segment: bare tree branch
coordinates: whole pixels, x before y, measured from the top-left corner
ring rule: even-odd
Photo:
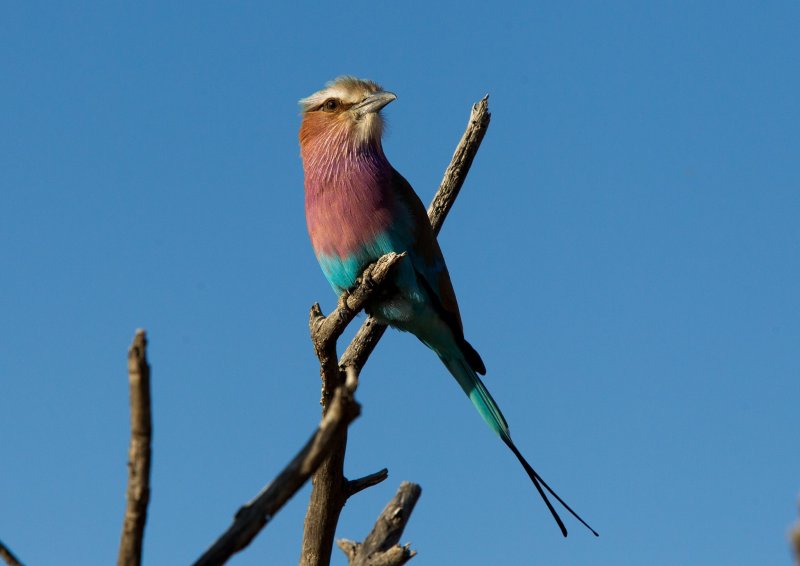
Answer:
[[[306,515],[300,562],[300,566],[328,566],[330,560],[336,527],[342,507],[351,493],[342,468],[346,450],[347,434],[345,429],[337,439],[337,444],[312,478],[313,487]],[[461,188],[490,121],[487,96],[473,106],[467,128],[458,145],[428,212],[434,232],[438,233]],[[369,315],[337,363],[340,368],[354,367],[359,374],[387,327]],[[326,380],[325,375],[335,376],[331,356],[335,356],[335,351],[322,352],[322,357],[317,349],[322,369],[323,379],[322,405],[325,412],[325,399],[330,390],[330,382]]]
[[[482,100],[473,105],[468,125],[456,149],[449,165],[445,172],[437,192],[428,209],[428,215],[435,234],[438,234],[460,191],[490,123],[491,115],[488,109],[488,93]]]
[[[14,554],[0,541],[0,555],[8,566],[22,566],[22,564]]]
[[[312,306],[309,323],[312,341],[321,366],[322,394],[321,403],[324,411],[332,390],[341,383],[342,375],[336,356],[336,342],[346,327],[366,304],[375,289],[383,283],[399,261],[405,257],[405,253],[399,254],[389,253],[365,269],[358,281],[355,289],[340,296],[336,310],[327,317],[324,317],[318,304]]]
[[[347,439],[347,429],[341,429],[334,441],[334,445],[328,457],[320,466],[313,479],[313,487],[306,515],[300,564],[329,564],[336,526],[341,509],[350,493],[349,483],[343,473],[343,462]],[[312,307],[309,322],[312,341],[321,367],[323,415],[327,410],[329,394],[342,382],[344,372],[337,363],[336,341],[356,313],[365,306],[368,299],[367,291],[371,292],[386,279],[395,265],[404,258],[406,254],[388,254],[364,271],[355,290],[340,297],[336,310],[324,319],[317,303]],[[357,374],[357,369],[350,365],[350,370]]]
[[[246,547],[277,512],[305,483],[331,449],[333,438],[359,415],[360,408],[352,398],[352,393],[355,388],[355,383],[352,390],[348,387],[340,387],[336,389],[317,431],[284,470],[251,501],[239,509],[234,518],[233,523],[223,535],[195,562],[195,566],[207,566],[223,564],[235,553]]]
[[[152,433],[150,387],[150,370],[146,355],[147,340],[144,329],[137,330],[128,354],[128,366],[130,393],[131,419],[131,435],[128,464],[129,472],[126,496],[127,500],[118,558],[118,566],[139,566],[141,562],[144,531],[150,494],[149,484],[151,463],[151,437]]]
[[[302,486],[338,444],[339,439],[346,434],[347,426],[358,416],[360,408],[353,398],[358,382],[358,376],[355,368],[350,368],[345,372],[340,372],[336,359],[335,347],[336,341],[350,322],[374,294],[382,291],[382,285],[387,282],[394,268],[406,255],[389,253],[364,270],[357,287],[350,293],[342,296],[336,309],[325,318],[317,304],[312,307],[309,321],[313,343],[320,359],[323,378],[323,396],[325,411],[318,430],[284,470],[250,502],[240,508],[228,530],[195,562],[195,566],[206,566],[223,564],[235,553],[246,547],[279,510]]]
[[[402,566],[416,554],[408,545],[399,546],[400,538],[421,493],[421,489],[419,485],[407,482],[402,482],[395,496],[387,505],[377,520],[374,527],[362,544],[347,540],[341,540],[337,543],[349,558],[350,566]]]

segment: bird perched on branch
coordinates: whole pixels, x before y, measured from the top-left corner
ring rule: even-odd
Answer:
[[[485,374],[485,366],[476,350],[465,339],[457,301],[443,256],[422,203],[406,179],[391,166],[382,148],[383,121],[380,111],[397,97],[372,81],[341,77],[327,84],[325,88],[300,101],[303,119],[299,134],[305,181],[305,208],[307,225],[314,251],[324,273],[338,296],[350,289],[367,266],[389,252],[406,252],[407,256],[397,268],[392,292],[367,309],[373,316],[393,327],[411,333],[436,353],[470,399],[486,422],[510,449],[521,463],[565,536],[568,532],[544,490],[558,500],[572,515],[597,535],[544,481],[531,467],[513,443],[503,414],[477,374]]]

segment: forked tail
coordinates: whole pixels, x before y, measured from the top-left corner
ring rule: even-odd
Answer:
[[[564,537],[567,537],[567,530],[562,520],[547,496],[547,491],[573,516],[596,536],[600,535],[586,523],[541,477],[531,466],[516,447],[510,436],[508,425],[498,406],[475,371],[467,363],[463,357],[451,358],[440,356],[446,366],[475,406],[484,420],[498,435],[519,460],[559,527]]]

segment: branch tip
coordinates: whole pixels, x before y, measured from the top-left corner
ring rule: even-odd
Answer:
[[[387,468],[383,468],[383,469],[375,473],[353,480],[348,480],[346,486],[346,496],[349,498],[363,490],[378,484],[386,480],[389,474]]]
[[[359,543],[345,540],[338,543],[348,557],[351,566],[383,565],[388,566],[401,566],[416,555],[408,543],[402,546],[398,544],[406,524],[421,493],[421,489],[419,485],[404,481],[400,485],[396,494],[380,514],[372,530],[363,543]]]
[[[144,329],[137,329],[128,353],[128,374],[130,397],[130,422],[131,434],[128,457],[128,480],[126,492],[126,505],[118,557],[118,566],[138,566],[141,562],[143,539],[150,493],[151,445],[152,430],[150,380],[150,367],[147,360],[147,339]]]

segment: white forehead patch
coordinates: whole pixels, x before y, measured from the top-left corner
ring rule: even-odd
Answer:
[[[336,98],[346,103],[355,103],[359,102],[369,95],[382,91],[381,87],[373,81],[366,80],[348,76],[342,76],[326,84],[325,88],[299,101],[300,106],[304,112],[316,107],[320,105],[329,98]]]

